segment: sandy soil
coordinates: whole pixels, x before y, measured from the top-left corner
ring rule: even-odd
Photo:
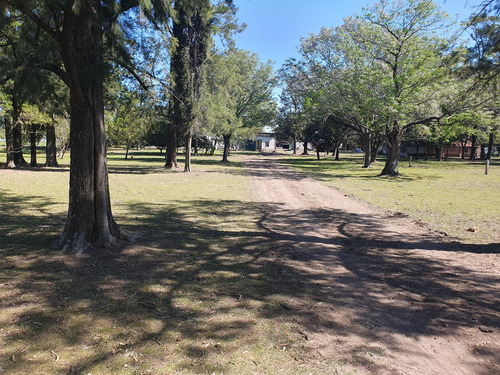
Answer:
[[[482,245],[468,245],[454,241],[407,217],[383,212],[280,164],[278,156],[259,157],[247,156],[245,162],[252,176],[253,188],[265,211],[259,225],[270,234],[273,259],[280,264],[282,288],[294,289],[282,306],[291,312],[288,319],[297,326],[297,335],[302,335],[306,346],[325,358],[338,358],[345,368],[359,374],[500,374],[500,244]]]

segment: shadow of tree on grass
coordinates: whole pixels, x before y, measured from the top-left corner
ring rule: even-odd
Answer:
[[[61,219],[43,211],[44,201],[39,197],[18,197],[2,193],[2,247],[0,272],[5,271],[0,302],[0,366],[6,373],[28,373],[43,372],[63,374],[110,373],[168,373],[178,371],[189,373],[272,373],[278,365],[286,365],[290,373],[300,373],[307,369],[319,369],[328,360],[316,354],[322,347],[314,339],[327,334],[339,340],[355,335],[366,341],[375,341],[386,332],[399,332],[412,337],[423,335],[445,336],[464,327],[473,328],[480,324],[500,331],[498,279],[490,275],[479,275],[466,268],[452,267],[441,259],[420,256],[418,252],[498,253],[498,244],[483,246],[444,244],[436,237],[395,239],[373,242],[368,234],[382,225],[382,218],[356,217],[337,210],[290,212],[281,205],[251,203],[242,201],[197,200],[166,205],[135,204],[126,208],[130,216],[116,218],[136,242],[123,244],[118,250],[96,249],[79,259],[47,249],[55,229],[62,229]],[[324,237],[310,229],[312,215],[320,218],[341,230],[342,236]],[[14,231],[24,222],[29,229],[43,222],[52,224],[49,232]],[[327,310],[334,307],[351,314],[345,322],[329,319]],[[386,367],[364,361],[361,354],[357,361],[371,371],[382,371]],[[39,215],[18,217],[28,206],[40,209]],[[484,357],[500,360],[499,355],[485,349]],[[361,346],[353,350],[364,354],[368,349]],[[392,339],[384,337],[390,348]]]

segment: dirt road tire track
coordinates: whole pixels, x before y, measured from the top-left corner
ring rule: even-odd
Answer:
[[[251,175],[254,192],[264,211],[259,225],[269,234],[275,259],[280,266],[281,289],[287,291],[284,306],[290,309],[289,318],[301,333],[308,335],[307,348],[324,358],[336,358],[347,363],[358,374],[500,374],[500,244],[479,246],[462,244],[442,236],[406,217],[394,216],[363,203],[281,164],[278,156],[247,156],[244,162]]]

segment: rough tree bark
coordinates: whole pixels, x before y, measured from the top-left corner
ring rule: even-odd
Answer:
[[[185,163],[184,172],[191,172],[191,152],[192,140],[192,136],[191,129],[188,129],[186,136],[186,148]]]
[[[166,159],[165,168],[168,169],[178,168],[177,155],[177,134],[173,126],[170,126],[167,136],[165,159]]]
[[[56,140],[55,129],[54,125],[49,125],[46,129],[46,160],[45,167],[59,167],[57,160]]]
[[[13,133],[12,120],[10,116],[5,116],[5,122],[6,144],[6,154],[7,152],[6,162],[7,168],[15,168],[14,155]]]
[[[401,133],[399,127],[396,127],[387,133],[387,146],[388,146],[386,163],[382,172],[381,171],[381,175],[398,176],[400,175],[398,169],[399,163],[399,159],[401,144]]]
[[[27,164],[26,160],[24,158],[23,151],[22,132],[21,125],[17,119],[15,119],[13,129],[13,133],[14,163],[17,166]]]
[[[380,137],[373,138],[375,139],[372,139],[371,146],[371,152],[370,161],[372,164],[376,162],[376,159],[382,142]],[[418,145],[417,147],[417,152],[418,150]]]
[[[59,37],[63,62],[67,73],[70,92],[70,106],[71,110],[70,131],[71,156],[70,171],[70,189],[67,221],[64,230],[54,246],[65,251],[80,254],[86,251],[90,246],[113,247],[119,238],[124,238],[112,216],[109,192],[104,121],[103,88],[102,70],[103,66],[103,35],[99,11],[100,1],[81,2],[78,15],[69,10],[65,12],[62,32]]]
[[[296,155],[297,153],[297,138],[295,132],[293,135],[293,155]]]
[[[308,142],[306,139],[304,142],[304,149],[302,155],[309,155],[308,153],[308,149],[307,144],[308,146]]]
[[[362,146],[364,154],[364,163],[363,168],[370,168],[371,166],[371,136],[370,132],[366,131],[365,131],[361,133]]]
[[[230,143],[231,134],[225,134],[227,135],[223,135],[224,143],[223,159],[220,161],[224,162],[228,162],[228,157],[229,153]]]
[[[476,158],[476,151],[477,137],[474,135],[472,135],[471,140],[471,154],[469,158],[471,160],[475,160]]]

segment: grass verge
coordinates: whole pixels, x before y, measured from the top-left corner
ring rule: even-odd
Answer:
[[[282,161],[290,166],[304,171],[347,194],[368,202],[385,210],[403,213],[428,224],[433,228],[470,243],[500,243],[500,228],[497,209],[500,205],[500,195],[497,191],[500,187],[500,161],[496,159],[492,161],[489,174],[485,176],[485,166],[483,161],[474,161],[450,160],[441,162],[433,160],[413,160],[411,169],[408,160],[403,159],[400,164],[400,178],[378,177],[383,166],[383,162],[378,162],[370,169],[363,169],[361,155],[343,154],[340,162],[328,157],[318,161],[312,156],[285,156]],[[474,233],[467,230],[473,227],[478,228]]]
[[[0,373],[16,374],[280,374],[341,373],[342,366],[333,359],[323,358],[310,348],[290,316],[294,312],[283,308],[280,302],[289,292],[279,286],[281,271],[269,249],[267,233],[258,226],[264,208],[254,203],[248,177],[238,156],[232,156],[230,163],[222,164],[217,157],[195,157],[191,174],[163,170],[163,156],[156,152],[133,152],[134,159],[123,160],[123,152],[114,150],[109,155],[111,199],[116,220],[135,240],[114,250],[96,249],[80,258],[50,250],[50,244],[63,229],[67,205],[68,177],[67,158],[60,169],[42,169],[0,170]]]

